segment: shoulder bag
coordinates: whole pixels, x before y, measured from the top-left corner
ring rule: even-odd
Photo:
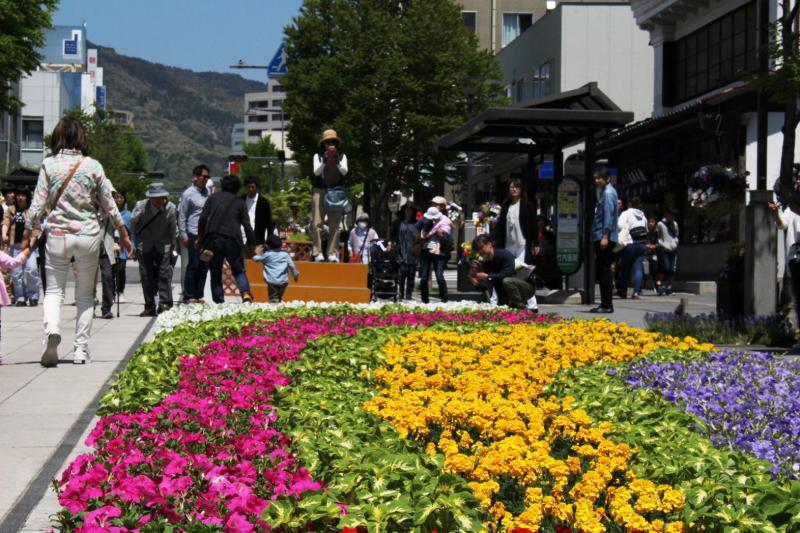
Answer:
[[[66,188],[86,157],[81,157],[78,161],[72,168],[66,178],[62,183],[55,195],[52,202],[48,202],[48,204],[44,210],[41,218],[46,220],[50,213],[57,207],[58,203]]]

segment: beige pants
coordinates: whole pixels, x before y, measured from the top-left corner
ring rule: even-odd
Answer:
[[[312,195],[311,223],[312,243],[312,255],[316,256],[322,253],[322,236],[324,220],[326,215],[330,234],[328,239],[327,256],[336,255],[338,258],[339,242],[339,237],[340,233],[339,229],[342,219],[343,213],[339,212],[326,212],[323,202],[324,189],[318,188],[312,188]]]

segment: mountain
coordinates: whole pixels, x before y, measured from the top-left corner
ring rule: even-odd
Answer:
[[[151,170],[163,171],[166,175],[165,181],[175,190],[189,183],[192,167],[203,162],[210,167],[212,176],[220,175],[224,172],[231,149],[231,131],[234,124],[242,120],[244,93],[265,90],[265,83],[244,79],[240,75],[211,72],[199,72],[163,65],[116,53],[113,48],[91,45],[98,49],[98,65],[104,69],[104,82],[107,89],[107,108],[129,111],[134,114],[134,128],[141,137],[147,151]]]

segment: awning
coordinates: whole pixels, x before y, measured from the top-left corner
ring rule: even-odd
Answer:
[[[520,105],[491,108],[484,111],[463,125],[441,138],[435,145],[438,150],[447,151],[528,153],[532,152],[545,153],[581,142],[589,135],[596,136],[624,126],[633,120],[633,113],[620,110],[593,82],[578,89],[543,98],[530,100]]]

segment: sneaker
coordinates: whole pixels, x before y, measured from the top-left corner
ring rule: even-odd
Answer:
[[[87,350],[80,348],[75,348],[73,356],[73,364],[78,365],[88,364],[91,363],[91,358]]]
[[[33,299],[35,300],[30,300],[29,305],[31,307],[37,307],[39,302],[37,301],[39,300]]]
[[[325,259],[323,254],[322,253],[318,253],[313,259],[314,262],[323,262]]]
[[[45,341],[45,349],[40,361],[41,365],[45,367],[56,367],[58,363],[58,356],[57,349],[61,339],[60,334],[52,333],[46,336]]]
[[[251,293],[249,292],[243,292],[242,297],[242,302],[245,303],[252,303],[253,301],[253,297]]]
[[[631,299],[632,299],[636,300],[641,299],[641,295],[638,293],[633,293],[632,297],[631,295]]]
[[[23,300],[18,300],[15,304],[16,307],[23,307],[27,306],[27,303]]]
[[[609,314],[614,312],[614,308],[608,308],[600,306],[597,306],[597,307],[590,309],[589,312],[595,314]]]
[[[141,317],[155,317],[156,315],[156,310],[152,308],[146,308],[138,315]]]
[[[119,293],[117,297],[117,303],[122,304],[127,303],[126,301],[123,293]]]
[[[110,311],[104,311],[101,316],[100,318],[108,320],[109,319],[113,319],[114,317],[113,313],[109,310]]]
[[[328,262],[334,263],[338,263],[339,261],[338,255],[332,254],[328,256]]]

